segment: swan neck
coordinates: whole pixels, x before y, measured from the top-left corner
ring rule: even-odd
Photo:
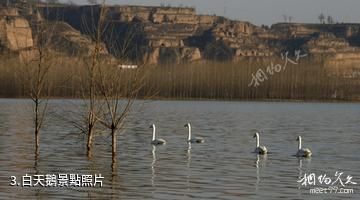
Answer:
[[[256,147],[257,147],[261,146],[259,144],[259,135],[256,135]]]
[[[191,127],[192,126],[188,125],[188,141],[192,140],[191,139]]]
[[[156,130],[155,126],[153,126],[153,132],[152,141],[154,141],[156,136],[155,134]]]
[[[299,151],[302,147],[302,142],[301,138],[299,138],[298,145],[298,146]]]

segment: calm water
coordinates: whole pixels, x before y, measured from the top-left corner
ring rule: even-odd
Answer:
[[[252,199],[360,199],[360,185],[351,185],[346,188],[353,188],[355,194],[309,194],[310,187],[301,187],[296,181],[306,173],[326,174],[333,179],[336,171],[344,172],[343,181],[348,174],[354,178],[351,180],[360,184],[360,156],[359,152],[360,136],[360,104],[239,102],[214,102],[163,101],[138,102],[123,132],[118,136],[118,162],[115,169],[111,169],[111,138],[104,133],[97,136],[92,160],[87,158],[85,148],[85,137],[77,131],[69,121],[78,117],[70,110],[80,108],[80,101],[51,101],[51,114],[41,134],[40,158],[35,162],[31,121],[31,108],[27,100],[0,100],[0,199],[51,199],[55,198],[72,199]],[[20,178],[26,174],[58,174],[60,173],[96,174],[101,173],[104,177],[102,188],[49,188],[35,187],[31,188],[10,186],[10,175]],[[297,151],[296,135],[303,135],[303,146],[310,147],[314,155],[311,159],[298,159],[292,156]],[[187,130],[184,125],[187,121],[192,123],[194,136],[204,136],[205,144],[193,144],[190,151],[186,142]],[[260,132],[262,144],[266,145],[271,153],[266,157],[253,154],[255,142],[252,136],[256,130]],[[157,124],[157,136],[167,140],[168,145],[153,148],[150,142],[152,136],[149,127],[151,123]]]

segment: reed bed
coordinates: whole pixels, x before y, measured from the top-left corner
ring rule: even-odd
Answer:
[[[235,62],[210,62],[175,64],[164,64],[156,66],[142,66],[143,70],[147,71],[144,81],[144,85],[139,93],[138,98],[178,99],[207,99],[230,100],[340,100],[348,100],[355,101],[360,100],[360,80],[353,78],[345,78],[338,75],[329,75],[329,72],[325,69],[322,61],[316,61],[309,59],[301,60],[298,65],[288,64],[286,68],[272,74],[266,71],[269,65],[274,64],[281,64],[284,62],[279,58],[271,58],[267,59],[248,59]],[[56,58],[48,76],[48,81],[46,86],[49,96],[55,98],[78,98],[83,97],[84,91],[83,83],[87,73],[84,58]],[[27,86],[21,77],[23,76],[25,66],[12,56],[2,56],[0,62],[0,97],[20,98],[27,96]],[[266,73],[267,78],[256,87],[248,85],[252,82],[252,77],[260,68]],[[121,79],[125,85],[128,80],[127,79],[133,72],[130,69],[123,71]],[[120,70],[115,65],[104,65],[102,67],[110,71],[115,70]]]

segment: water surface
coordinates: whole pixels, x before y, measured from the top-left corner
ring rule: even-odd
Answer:
[[[336,171],[344,172],[344,176],[351,175],[354,181],[360,183],[360,156],[359,152],[360,136],[360,104],[326,103],[294,103],[248,102],[184,101],[138,101],[124,129],[118,137],[117,164],[113,170],[111,166],[111,137],[105,133],[97,135],[92,159],[87,158],[85,149],[86,139],[70,122],[80,117],[70,110],[80,109],[82,101],[70,100],[55,100],[50,102],[50,115],[41,134],[41,142],[39,158],[35,159],[32,130],[31,101],[4,99],[0,101],[0,199],[51,199],[55,198],[72,199],[240,199],[360,199],[358,184],[353,186],[355,194],[331,194],[309,195],[309,187],[301,187],[296,181],[306,173],[326,174],[333,178]],[[26,174],[60,174],[58,173],[79,174],[103,174],[103,188],[51,188],[35,187],[31,188],[10,186],[10,176],[22,177]],[[297,146],[296,135],[302,135],[304,146],[311,148],[314,155],[312,159],[298,159],[294,156]],[[252,153],[255,143],[253,137],[254,131],[260,131],[261,143],[267,146],[270,152],[268,156],[258,156]],[[186,142],[187,130],[183,125],[191,121],[194,135],[205,137],[205,144],[193,144],[190,149]],[[157,126],[157,136],[167,140],[167,145],[154,148],[150,143],[152,135],[148,126],[154,122]]]

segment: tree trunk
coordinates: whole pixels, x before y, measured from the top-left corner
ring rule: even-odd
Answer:
[[[116,132],[115,128],[113,128],[111,129],[112,139],[112,159],[113,163],[116,163]]]
[[[35,144],[36,152],[39,148],[39,131],[36,127],[35,132]]]
[[[87,146],[87,150],[88,152],[91,151],[93,138],[93,126],[89,124],[88,129],[89,127],[88,131],[88,135]]]
[[[37,150],[39,147],[39,133],[40,129],[39,108],[39,101],[37,98],[35,101],[35,123],[34,121],[35,129],[35,144]]]

